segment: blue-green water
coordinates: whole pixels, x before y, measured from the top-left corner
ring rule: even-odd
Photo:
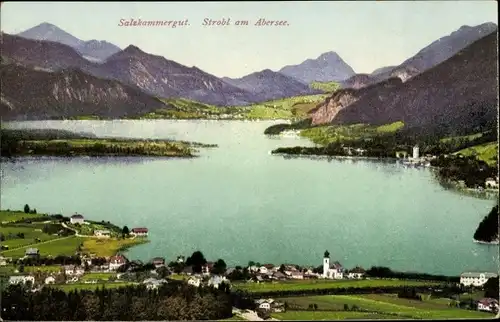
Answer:
[[[435,182],[429,170],[406,168],[399,164],[368,161],[347,161],[299,158],[286,159],[268,153],[278,146],[309,145],[308,140],[297,138],[268,138],[261,133],[273,122],[207,121],[50,121],[9,123],[10,127],[58,128],[95,133],[100,136],[121,136],[151,138],[170,138],[218,144],[218,149],[201,149],[199,158],[187,159],[110,158],[40,159],[26,159],[13,163],[2,163],[1,208],[20,209],[27,203],[41,212],[70,214],[80,212],[90,219],[105,220],[130,227],[145,226],[150,230],[150,243],[129,250],[129,257],[146,260],[158,255],[171,259],[180,254],[188,255],[199,248],[210,259],[223,258],[229,264],[245,264],[250,260],[262,262],[321,265],[323,252],[328,248],[332,258],[347,267],[381,265],[395,269],[447,274],[457,274],[465,270],[481,270],[498,271],[498,246],[479,245],[472,242],[472,236],[478,224],[494,205],[494,201],[476,199],[445,190]]]

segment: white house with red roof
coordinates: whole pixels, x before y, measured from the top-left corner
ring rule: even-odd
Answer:
[[[84,216],[80,214],[75,213],[75,214],[70,217],[70,223],[73,224],[84,224]]]
[[[499,306],[499,301],[493,298],[484,298],[479,301],[478,302],[478,310],[482,311],[493,312],[498,312]]]
[[[112,256],[109,261],[109,270],[116,270],[121,266],[127,263],[127,259],[122,255],[114,255],[116,256]]]
[[[143,227],[138,227],[140,228],[134,228],[132,229],[130,234],[134,236],[143,237],[148,235],[148,229]]]

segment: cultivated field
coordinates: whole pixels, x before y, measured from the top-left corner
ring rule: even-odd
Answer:
[[[298,297],[280,298],[280,301],[285,301],[290,305],[297,305],[306,309],[312,304],[316,304],[319,311],[295,311],[289,310],[284,313],[277,313],[272,315],[279,319],[313,319],[317,318],[321,319],[348,318],[352,314],[358,318],[374,318],[380,318],[397,319],[401,318],[414,319],[439,319],[462,318],[493,318],[492,314],[482,312],[466,310],[448,306],[449,302],[443,299],[427,299],[425,295],[423,301],[398,298],[396,294],[369,294],[365,295],[333,295],[302,297]],[[343,311],[346,308],[351,311],[353,307],[370,312],[348,311]]]
[[[439,285],[439,282],[416,281],[402,280],[391,280],[374,279],[370,280],[303,280],[287,281],[271,283],[238,283],[232,284],[235,288],[252,292],[264,292],[287,291],[295,291],[320,289],[343,288],[356,287],[360,288],[367,287],[386,287],[409,286],[428,286]]]

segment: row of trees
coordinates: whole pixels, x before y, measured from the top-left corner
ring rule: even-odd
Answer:
[[[44,287],[40,292],[32,292],[20,285],[12,285],[2,291],[2,317],[7,320],[40,320],[44,321],[53,320],[105,320],[109,321],[174,320],[199,320],[204,319],[217,320],[232,317],[232,303],[231,294],[212,288],[196,288],[183,284],[173,283],[164,285],[157,290],[148,290],[143,286],[131,286],[115,289],[99,289],[95,291],[71,291],[67,293],[56,288]]]
[[[428,274],[424,273],[402,272],[392,271],[390,268],[381,266],[374,266],[366,271],[366,276],[372,277],[387,278],[409,279],[414,280],[427,280],[440,281],[452,283],[457,283],[461,280],[459,276],[449,276]]]
[[[194,274],[195,273],[202,273],[203,267],[208,263],[204,255],[201,251],[194,251],[184,262],[174,261],[170,262],[168,266],[176,273],[180,273],[187,267],[191,267]],[[226,262],[222,259],[218,259],[213,265],[210,271],[213,274],[224,274],[227,268]]]

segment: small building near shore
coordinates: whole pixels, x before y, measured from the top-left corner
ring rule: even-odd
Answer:
[[[134,236],[141,237],[148,236],[148,229],[143,227],[139,227],[141,228],[134,228],[132,229],[130,234]]]
[[[115,255],[110,258],[109,265],[109,270],[116,270],[123,265],[124,265],[127,263],[127,259],[122,255]]]
[[[101,238],[109,238],[111,236],[111,232],[108,230],[94,230],[94,236]]]
[[[28,275],[25,275],[21,276],[10,276],[9,280],[9,284],[13,285],[20,284],[25,284],[28,282],[29,282],[33,285],[35,281],[35,278],[32,276]]]

